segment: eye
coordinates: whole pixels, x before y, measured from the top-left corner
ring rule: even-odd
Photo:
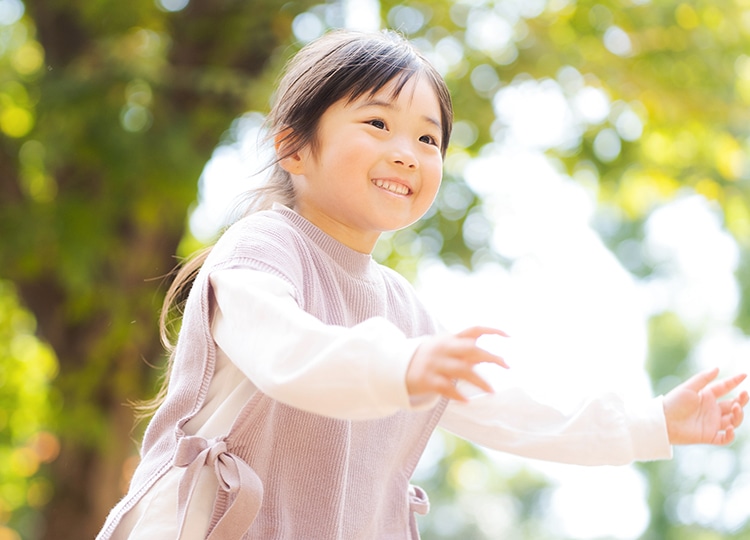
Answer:
[[[378,129],[386,129],[386,125],[385,122],[379,119],[372,119],[374,120],[369,120],[367,123],[373,126]]]
[[[439,146],[437,141],[436,138],[430,135],[424,135],[419,138],[419,141],[428,144],[435,146]]]

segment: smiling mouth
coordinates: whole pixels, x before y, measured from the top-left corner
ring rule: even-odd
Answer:
[[[407,195],[411,194],[411,189],[405,185],[397,182],[391,181],[384,179],[376,179],[372,181],[376,186],[380,188],[395,194],[402,195]]]

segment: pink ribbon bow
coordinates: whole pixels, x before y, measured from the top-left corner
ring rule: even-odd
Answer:
[[[217,502],[222,491],[226,494],[227,508],[221,513],[215,504],[211,523],[215,523],[208,536],[207,540],[215,540],[232,538],[239,539],[247,532],[256,517],[262,503],[263,487],[261,480],[248,464],[237,456],[229,452],[224,438],[207,439],[197,436],[184,436],[179,439],[174,461],[176,467],[186,467],[185,473],[179,484],[178,493],[178,517],[180,524],[178,539],[182,534],[188,507],[199,478],[202,467],[213,466],[218,483]]]

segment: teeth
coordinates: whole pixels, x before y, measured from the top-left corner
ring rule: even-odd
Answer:
[[[399,183],[391,182],[386,180],[380,179],[376,179],[374,182],[377,187],[381,188],[394,193],[402,195],[406,195],[409,194],[409,188]]]

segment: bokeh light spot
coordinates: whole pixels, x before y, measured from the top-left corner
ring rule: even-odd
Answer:
[[[632,52],[632,43],[628,34],[620,28],[616,26],[611,26],[606,31],[603,37],[604,44],[607,49],[614,54],[622,57],[630,55]]]
[[[44,51],[41,45],[35,41],[28,41],[15,51],[11,58],[11,63],[14,69],[21,75],[31,75],[40,69],[44,63]]]
[[[391,9],[388,14],[388,20],[391,27],[398,31],[408,35],[418,32],[424,25],[426,21],[424,14],[419,10],[410,6],[398,5]]]
[[[0,540],[21,540],[21,536],[15,531],[9,528],[0,525]]]
[[[34,119],[30,111],[16,106],[11,106],[0,111],[0,130],[10,137],[17,138],[23,137],[31,131],[34,123]]]
[[[156,5],[161,9],[168,12],[175,12],[180,11],[187,7],[189,0],[157,0]]]
[[[677,8],[675,12],[675,18],[678,24],[683,28],[687,30],[691,30],[695,28],[701,23],[698,15],[693,7],[686,3],[682,3]]]
[[[320,18],[314,14],[309,12],[305,12],[296,16],[292,23],[292,30],[296,38],[303,43],[307,43],[317,38],[323,34],[325,27]]]
[[[11,25],[19,21],[23,15],[25,10],[24,5],[20,0],[0,0],[0,24],[5,25]]]
[[[147,130],[150,126],[152,122],[152,116],[149,110],[142,106],[135,104],[128,104],[123,109],[121,115],[121,124],[126,131],[131,132],[141,132]]]

